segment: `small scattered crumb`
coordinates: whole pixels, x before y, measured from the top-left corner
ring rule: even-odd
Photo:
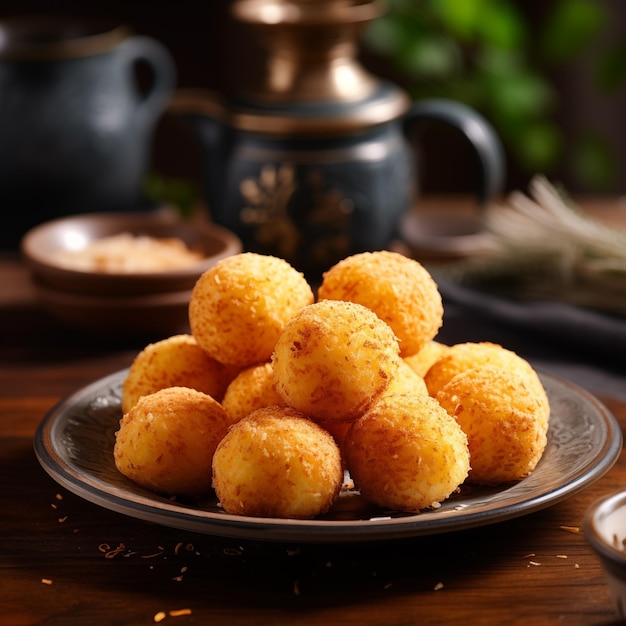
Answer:
[[[125,544],[121,543],[115,548],[111,549],[107,551],[102,550],[102,547],[107,544],[101,544],[100,549],[105,552],[105,558],[110,558],[108,559],[114,558],[126,550]]]
[[[195,549],[194,545],[190,543],[184,544],[183,542],[179,542],[175,547],[174,552],[175,555],[179,555],[179,554],[183,549],[188,552],[193,552]]]
[[[580,527],[574,526],[568,526],[562,525],[559,527],[563,530],[567,532],[574,533],[579,533],[580,531]]]
[[[105,555],[106,558],[113,558],[118,556],[122,556],[127,558],[135,556],[142,559],[152,559],[160,557],[167,559],[171,549],[174,555],[178,556],[184,552],[194,553],[198,556],[201,556],[192,543],[177,542],[169,551],[165,546],[158,545],[152,552],[144,554],[137,550],[133,550],[121,542],[116,548],[105,541],[98,546],[98,550]],[[234,555],[240,555],[243,553],[236,550],[227,550],[223,552]],[[63,521],[69,518],[67,517],[58,520]],[[184,567],[183,572],[187,570]],[[78,532],[77,528],[74,532]]]
[[[558,554],[557,553],[556,558],[562,559],[566,559],[569,557],[566,555],[562,554]]]
[[[63,496],[59,493],[57,493],[55,497],[58,501],[59,501],[63,500]]]
[[[179,582],[181,582],[183,579],[183,574],[185,574],[186,573],[188,568],[185,566],[183,567],[182,567],[180,571],[180,575],[173,578],[172,580]]]
[[[66,520],[67,522],[68,516],[65,516],[58,519],[59,524],[60,523],[64,523]]]
[[[154,558],[162,555],[164,551],[160,546],[159,548],[160,550],[161,551],[146,555],[142,555],[141,558],[146,559]]]
[[[529,565],[535,566],[539,566],[542,564],[536,561],[529,561]]]
[[[164,620],[167,616],[166,612],[160,611],[154,615],[153,619],[154,623],[158,623]]]
[[[191,615],[192,613],[191,609],[187,608],[183,608],[183,609],[174,610],[170,610],[169,612],[169,616],[172,617],[178,617],[186,615]]]
[[[523,556],[524,559],[536,556],[536,554],[534,553],[529,553]]]
[[[54,582],[50,579],[46,578],[42,578],[41,581],[42,584],[48,585],[52,585],[53,583]]]
[[[436,591],[441,590],[444,586],[442,582],[439,582],[434,586],[433,590]]]

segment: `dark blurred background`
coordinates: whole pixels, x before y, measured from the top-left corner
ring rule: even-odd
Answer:
[[[416,98],[438,96],[457,98],[477,108],[494,124],[506,147],[508,162],[507,189],[525,188],[529,177],[542,171],[575,194],[626,194],[626,126],[623,121],[626,108],[626,3],[621,0],[523,0],[393,0],[385,17],[368,29],[361,46],[362,62],[375,73],[395,80]],[[169,49],[177,65],[179,87],[201,87],[233,95],[263,63],[263,50],[229,14],[230,0],[146,2],[55,0],[54,15],[95,16],[110,18],[130,25],[136,33],[156,37]],[[462,193],[471,191],[475,174],[470,150],[458,137],[437,131],[435,139],[424,133],[420,143],[424,192]],[[193,134],[184,121],[167,114],[158,125],[154,146],[153,169],[159,176],[200,180],[201,156]],[[51,14],[50,0],[2,0],[0,17],[24,14]]]

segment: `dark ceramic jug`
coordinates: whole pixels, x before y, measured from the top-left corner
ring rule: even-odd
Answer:
[[[83,212],[138,209],[142,202],[142,187],[148,165],[154,124],[166,106],[174,87],[175,69],[169,54],[161,44],[149,38],[131,35],[126,28],[90,22],[47,17],[10,18],[0,23],[0,209],[3,219],[2,241],[11,245],[32,225],[55,216]],[[139,85],[142,67],[146,78],[146,86]]]
[[[440,100],[412,103],[397,86],[371,76],[356,60],[354,38],[363,24],[377,16],[381,9],[379,2],[365,0],[242,0],[233,4],[236,18],[253,27],[269,51],[265,73],[237,99],[226,103],[213,94],[186,90],[177,92],[171,109],[188,115],[195,127],[206,156],[205,180],[208,205],[214,220],[238,233],[247,249],[284,257],[306,273],[318,273],[350,253],[385,248],[397,234],[402,216],[412,204],[417,183],[410,136],[414,126],[433,119],[457,128],[472,143],[481,167],[480,195],[483,200],[499,190],[503,178],[504,160],[501,144],[489,123],[473,110],[456,102]]]

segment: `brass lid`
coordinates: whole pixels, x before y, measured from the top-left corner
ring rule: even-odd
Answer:
[[[353,23],[366,22],[376,18],[384,12],[383,4],[378,0],[237,0],[232,7],[232,13],[239,21],[257,24],[300,24],[304,25]]]
[[[359,132],[371,127],[389,122],[403,116],[410,105],[410,100],[404,92],[389,83],[381,81],[371,95],[361,101],[353,103],[320,101],[295,104],[291,102],[279,104],[270,102],[265,104],[250,100],[241,100],[225,103],[217,95],[201,90],[186,89],[178,91],[171,104],[173,112],[205,115],[217,119],[229,126],[240,130],[268,135],[283,136],[336,136]]]

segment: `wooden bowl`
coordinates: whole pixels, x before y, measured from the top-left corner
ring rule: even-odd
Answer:
[[[67,326],[91,332],[110,334],[165,336],[189,331],[188,320],[188,305],[192,290],[199,276],[221,259],[242,251],[241,241],[228,230],[206,222],[188,222],[177,220],[160,213],[125,214],[107,213],[96,213],[60,218],[44,223],[30,230],[22,239],[21,250],[24,260],[30,269],[35,290],[42,307]],[[79,249],[96,240],[123,233],[160,238],[179,238],[191,249],[203,253],[200,261],[183,269],[166,271],[127,273],[109,273],[74,269],[61,265],[57,256],[64,251]]]
[[[117,297],[124,295],[156,294],[170,292],[181,292],[192,289],[200,275],[222,258],[241,252],[242,244],[235,234],[219,226],[206,222],[190,222],[178,220],[160,213],[96,213],[70,216],[43,223],[27,232],[21,242],[21,252],[37,284],[77,295],[109,295]],[[59,264],[58,255],[64,251],[79,249],[96,240],[123,233],[160,238],[179,238],[191,249],[199,251],[203,256],[201,261],[183,269],[153,272],[123,273],[111,273],[77,270]]]
[[[188,307],[191,291],[169,292],[158,294],[143,294],[135,296],[121,296],[77,294],[64,291],[37,284],[36,289],[37,297],[43,308],[66,326],[90,333],[111,336],[165,338],[171,335],[190,332],[188,313]]]

